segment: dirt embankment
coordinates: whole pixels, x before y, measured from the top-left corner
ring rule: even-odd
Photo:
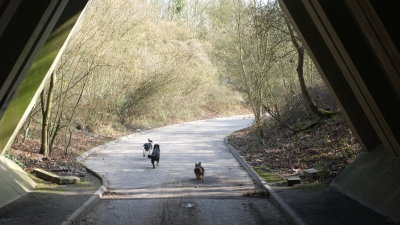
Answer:
[[[247,162],[254,167],[258,167],[264,170],[281,176],[298,175],[302,174],[303,170],[310,168],[315,168],[319,170],[320,174],[316,179],[322,182],[328,182],[336,176],[344,168],[358,156],[361,150],[360,146],[352,134],[345,121],[342,117],[334,117],[320,122],[313,128],[294,134],[284,128],[270,128],[266,133],[264,138],[265,144],[262,144],[253,127],[237,131],[228,137],[229,142],[233,145]]]
[[[111,137],[96,135],[87,132],[79,131],[75,131],[72,137],[71,145],[66,152],[62,145],[55,146],[52,151],[50,156],[47,157],[39,153],[40,145],[40,140],[28,138],[24,141],[20,140],[15,141],[11,148],[11,152],[6,152],[6,157],[10,158],[22,167],[25,171],[30,172],[35,168],[42,168],[49,171],[52,171],[60,175],[75,176],[84,177],[87,173],[86,169],[81,164],[76,161],[76,157],[77,157],[84,152],[94,147],[102,144],[113,139],[115,137]]]

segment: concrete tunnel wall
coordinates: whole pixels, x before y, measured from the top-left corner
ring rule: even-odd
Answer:
[[[320,73],[339,104],[340,108],[353,132],[361,144],[365,152],[338,176],[332,183],[338,190],[384,215],[400,222],[400,157],[400,92],[400,37],[398,31],[398,23],[400,16],[397,11],[400,2],[392,1],[366,0],[339,0],[335,1],[317,0],[304,0],[300,1],[284,0],[278,0],[281,6],[291,21],[312,57]]]
[[[24,170],[12,161],[0,155],[0,182],[1,180],[0,187],[0,208],[5,205],[14,200],[24,195],[35,187],[35,183]]]
[[[53,71],[68,41],[85,13],[81,13],[88,1],[72,0],[47,0],[39,1],[23,0],[21,1],[1,1],[0,6],[0,46],[2,50],[0,54],[0,60],[7,65],[0,67],[1,76],[0,93],[0,207],[22,196],[34,188],[35,184],[28,174],[16,164],[2,156],[10,146],[41,92],[46,81]]]

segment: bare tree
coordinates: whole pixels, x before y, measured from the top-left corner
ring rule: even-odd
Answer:
[[[255,1],[250,5],[244,8],[244,3],[238,2],[235,8],[236,36],[236,49],[243,79],[242,80],[245,85],[246,93],[255,116],[255,120],[260,137],[264,137],[262,128],[264,123],[265,115],[265,109],[264,105],[268,104],[270,96],[269,89],[273,75],[272,70],[278,59],[282,41],[278,34],[274,29],[274,25],[278,11],[277,2],[269,2],[264,5]]]
[[[44,88],[41,94],[41,108],[42,116],[41,145],[39,153],[44,155],[47,156],[51,153],[51,149],[49,147],[49,122],[51,114],[53,96],[56,77],[55,72],[53,72],[50,79],[50,83],[47,96],[47,98],[45,94],[45,89]]]
[[[304,48],[295,33],[292,26],[288,20],[285,16],[283,16],[290,36],[291,41],[297,52],[297,66],[296,70],[300,86],[301,91],[308,106],[312,112],[316,115],[321,118],[329,117],[336,114],[336,113],[326,110],[319,108],[313,100],[309,92],[305,83],[304,74],[304,55],[305,53]]]

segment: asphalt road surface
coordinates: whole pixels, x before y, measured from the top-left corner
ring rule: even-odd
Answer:
[[[226,148],[223,142],[223,138],[233,132],[251,125],[252,118],[247,116],[234,116],[236,117],[222,118],[193,122],[149,130],[136,135],[130,135],[104,145],[84,161],[87,166],[102,175],[107,181],[109,190],[103,197],[101,201],[80,220],[80,225],[89,224],[127,224],[154,225],[158,224],[173,225],[186,224],[195,225],[209,224],[218,225],[287,224],[287,222],[267,198],[260,196],[251,197],[246,194],[257,191],[251,178]],[[150,138],[160,145],[161,157],[159,166],[153,169],[149,159],[142,156],[143,145]],[[204,182],[197,182],[193,171],[195,162],[201,162],[205,170]]]

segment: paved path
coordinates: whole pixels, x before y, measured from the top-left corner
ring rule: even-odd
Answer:
[[[249,117],[239,116],[193,122],[150,130],[138,135],[131,135],[107,144],[84,161],[86,165],[106,178],[109,190],[98,205],[81,220],[81,224],[207,224],[287,224],[283,218],[267,199],[259,197],[243,197],[244,193],[253,192],[255,188],[252,180],[227,149],[223,142],[223,138],[236,130],[249,126],[253,120]],[[161,153],[160,167],[153,169],[149,159],[142,157],[142,145],[148,138],[153,139],[160,145]],[[195,162],[201,162],[205,169],[205,183],[197,183],[193,170]]]

